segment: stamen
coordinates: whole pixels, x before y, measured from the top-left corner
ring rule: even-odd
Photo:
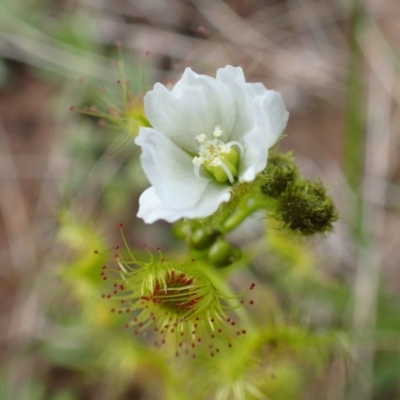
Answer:
[[[214,128],[213,135],[213,136],[217,138],[222,136],[223,135],[223,131],[221,129],[219,125],[218,125]]]
[[[194,166],[194,173],[197,178],[205,179],[205,177],[201,177],[201,172],[200,167],[202,166],[209,172],[210,172],[219,183],[227,182],[229,180],[230,184],[234,184],[234,179],[237,174],[238,162],[241,156],[243,156],[244,152],[243,146],[238,142],[234,141],[227,143],[218,138],[222,136],[223,132],[218,124],[214,129],[213,134],[214,138],[208,139],[206,134],[200,134],[195,137],[199,144],[198,156],[193,157],[192,162]],[[237,147],[240,151],[236,151],[233,146]]]
[[[207,141],[207,137],[204,133],[196,136],[196,140],[201,144],[206,142]]]
[[[222,162],[222,161],[219,157],[215,157],[217,158],[214,158],[210,164],[212,166],[216,166],[214,167],[221,166]]]
[[[204,162],[204,157],[197,157],[197,156],[193,158],[192,163],[196,166],[200,167]]]

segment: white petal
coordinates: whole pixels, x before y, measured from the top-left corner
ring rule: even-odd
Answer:
[[[217,72],[216,76],[217,80],[219,80],[226,83],[234,82],[237,84],[241,85],[246,84],[246,82],[243,70],[241,67],[234,67],[230,65],[228,65],[223,68],[218,69]]]
[[[231,195],[228,186],[216,185],[210,185],[199,202],[194,207],[187,209],[174,209],[166,207],[159,198],[154,187],[150,187],[140,196],[139,203],[139,210],[137,216],[142,219],[147,223],[151,224],[157,220],[161,219],[171,223],[183,218],[193,219],[196,218],[204,218],[214,213],[222,202],[229,201]]]
[[[254,126],[254,118],[251,109],[252,98],[247,95],[245,89],[246,85],[244,74],[242,68],[228,65],[224,68],[219,69],[217,72],[217,80],[219,80],[228,86],[230,90],[230,95],[234,103],[235,109],[235,120],[229,139],[232,140],[241,142],[244,134]]]
[[[268,149],[272,147],[276,142],[286,126],[289,114],[287,111],[280,93],[273,91],[266,91],[264,95],[256,98],[252,106],[252,110],[255,118],[255,124],[253,128],[244,135],[245,150],[245,154],[241,162],[239,177],[240,181],[252,181],[257,173],[264,169],[267,163]]]
[[[184,210],[182,217],[192,219],[197,218],[204,218],[209,216],[216,212],[219,207],[222,203],[230,200],[231,196],[230,189],[231,189],[229,185],[211,184],[207,188],[199,201],[195,206],[190,209]]]
[[[157,194],[164,205],[168,207],[187,208],[194,206],[200,199],[211,181],[196,178],[194,174],[194,169],[191,156],[174,144],[168,137],[153,129],[149,128],[141,128],[138,136],[135,140],[136,144],[142,147],[141,164],[150,182],[154,187]]]
[[[144,101],[146,114],[152,126],[169,137],[178,146],[191,153],[197,153],[198,143],[194,138],[200,134],[211,135],[218,124],[224,132],[231,132],[235,116],[235,109],[229,88],[223,83],[211,77],[194,73],[191,69],[187,68],[182,77],[171,91],[159,83],[155,84],[153,89],[146,94]]]
[[[245,149],[245,154],[241,162],[239,173],[239,179],[242,181],[249,181],[253,180],[258,172],[265,168],[267,161],[268,151],[276,142],[286,126],[289,114],[280,93],[271,90],[267,90],[263,84],[259,83],[246,83],[242,68],[237,67],[228,66],[217,71],[217,78],[229,86],[235,102],[237,116],[235,125],[233,129],[232,140],[238,141],[242,143]]]
[[[241,67],[235,67],[228,65],[225,67],[217,70],[217,79],[225,83],[232,88],[233,84],[239,86],[243,90],[253,97],[257,95],[263,95],[267,90],[262,83],[250,83],[246,82],[245,76],[243,71]]]
[[[139,199],[139,210],[136,217],[142,218],[146,223],[150,224],[160,219],[162,219],[168,222],[174,222],[180,219],[181,216],[164,205],[159,198],[156,193],[154,187],[150,187],[142,193]]]
[[[217,78],[232,87],[232,83],[234,83],[240,87],[250,98],[254,98],[255,96],[262,95],[268,90],[262,83],[252,83],[246,82],[245,76],[243,71],[241,67],[233,67],[228,65],[224,68],[219,69],[217,72]]]
[[[263,129],[265,133],[258,132],[266,141],[266,145],[269,149],[275,144],[286,127],[289,115],[282,97],[280,93],[272,90],[268,90],[260,101],[260,110],[256,104],[255,107],[255,111],[256,113],[260,112],[260,115],[257,115],[257,123],[261,129]]]

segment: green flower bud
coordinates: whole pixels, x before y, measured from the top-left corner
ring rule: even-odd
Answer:
[[[325,188],[320,180],[313,182],[307,179],[300,179],[290,183],[280,197],[280,217],[289,228],[304,235],[309,235],[317,233],[323,233],[332,230],[332,223],[338,219],[338,214],[332,200],[327,194]]]
[[[192,231],[193,227],[192,221],[181,220],[173,225],[173,228],[172,228],[174,236],[179,240],[184,240],[188,237],[189,237]]]
[[[294,158],[292,153],[280,154],[275,153],[270,155],[267,166],[263,173],[264,173],[265,182],[262,187],[262,191],[273,198],[279,197],[285,190],[289,183],[295,181],[300,175],[298,168],[294,162]]]
[[[208,258],[215,266],[220,267],[226,267],[240,259],[241,254],[239,249],[228,242],[226,240],[220,239],[213,244],[210,248],[208,254]]]
[[[220,235],[220,231],[204,228],[197,228],[189,238],[188,243],[191,247],[197,250],[203,250],[209,247],[214,243],[216,238]]]

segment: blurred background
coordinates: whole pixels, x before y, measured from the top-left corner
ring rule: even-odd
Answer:
[[[144,243],[173,253],[184,247],[171,238],[169,225],[161,222],[148,227],[135,217],[140,193],[148,186],[138,161],[139,152],[134,145],[126,124],[109,123],[88,114],[128,108],[117,82],[121,77],[117,42],[122,44],[124,72],[131,91],[140,98],[155,82],[174,83],[187,65],[197,72],[214,75],[217,68],[230,64],[242,66],[249,81],[261,81],[269,88],[281,91],[291,115],[280,150],[293,150],[304,174],[312,179],[319,176],[329,188],[341,215],[332,234],[307,240],[305,244],[269,244],[264,270],[264,288],[272,305],[258,311],[258,318],[265,317],[268,326],[281,326],[288,342],[275,352],[283,337],[277,334],[267,353],[275,355],[258,371],[256,387],[269,399],[390,400],[400,399],[400,113],[400,3],[396,0],[75,0],[0,0],[0,400],[183,399],[234,398],[213,387],[204,365],[192,365],[188,371],[197,381],[199,392],[178,365],[175,375],[160,352],[145,347],[121,331],[122,321],[111,318],[100,299],[101,287],[97,270],[119,237],[118,222],[124,222],[131,245],[140,247]],[[326,355],[314,354],[316,340],[305,334],[311,327],[313,332],[340,332]],[[306,330],[289,343],[287,326]],[[278,310],[288,324],[278,325]],[[68,111],[71,105],[87,114]],[[100,258],[93,255],[93,248],[103,252]],[[259,398],[249,392],[244,398]],[[215,366],[214,377],[222,372]]]

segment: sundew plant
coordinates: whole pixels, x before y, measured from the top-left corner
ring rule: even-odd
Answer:
[[[173,239],[168,253],[159,248],[133,247],[126,238],[124,223],[119,223],[121,245],[117,244],[109,255],[95,248],[94,252],[100,259],[97,273],[99,281],[104,281],[103,304],[121,325],[141,352],[154,352],[165,361],[170,374],[196,369],[185,378],[181,389],[171,388],[168,380],[164,389],[181,396],[196,391],[195,398],[237,399],[255,398],[259,399],[276,398],[287,392],[284,381],[293,374],[295,380],[288,393],[307,385],[305,366],[315,373],[338,345],[338,333],[328,331],[320,333],[293,320],[282,308],[280,318],[268,314],[276,314],[266,276],[269,264],[263,247],[271,249],[271,253],[288,252],[296,264],[301,257],[303,242],[313,236],[327,236],[339,215],[321,179],[311,180],[302,174],[292,153],[282,153],[278,144],[285,132],[290,115],[280,92],[267,89],[263,83],[247,81],[242,67],[228,65],[217,69],[215,76],[198,73],[188,66],[177,81],[169,84],[157,83],[141,97],[135,97],[124,79],[118,81],[126,108],[119,111],[113,108],[103,112],[96,107],[85,108],[83,112],[121,127],[128,139],[141,148],[136,153],[150,186],[140,195],[137,217],[149,225],[161,220],[168,222]],[[241,230],[245,226],[259,231],[252,241],[244,241]],[[198,379],[204,383],[198,388]]]

